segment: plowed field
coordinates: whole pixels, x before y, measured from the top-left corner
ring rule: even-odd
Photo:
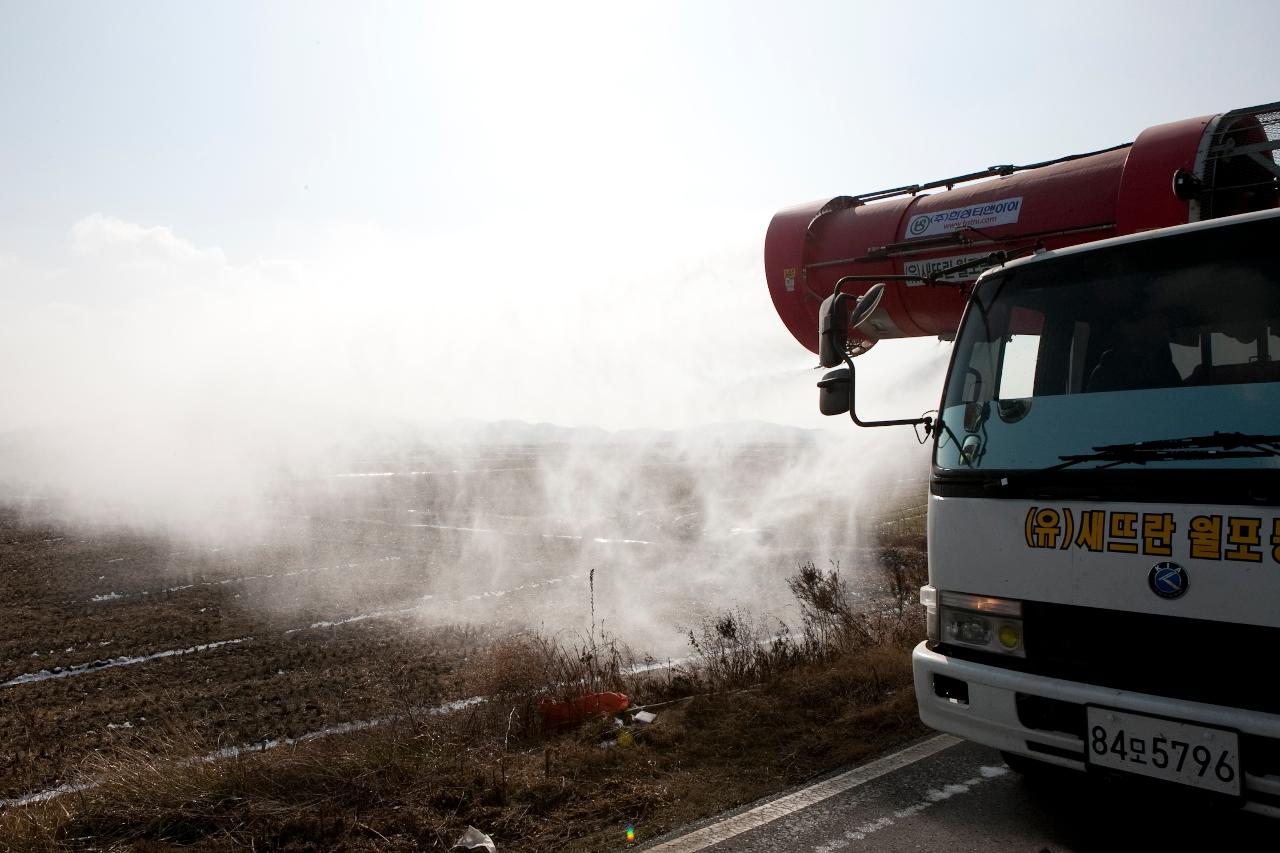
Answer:
[[[855,505],[776,489],[801,449],[755,447],[696,461],[682,454],[654,452],[627,462],[624,477],[592,475],[616,467],[616,455],[603,447],[587,455],[556,448],[510,448],[364,462],[336,475],[291,484],[278,492],[252,532],[219,539],[193,531],[163,532],[68,520],[56,500],[29,496],[9,499],[0,512],[0,800],[12,800],[86,777],[119,746],[190,755],[302,735],[342,724],[377,719],[459,697],[454,671],[468,652],[488,637],[519,628],[585,635],[595,622],[642,652],[683,654],[680,629],[716,607],[742,605],[765,610],[786,600],[784,577],[803,559],[856,561]]]

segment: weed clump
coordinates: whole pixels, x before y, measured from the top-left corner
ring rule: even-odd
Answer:
[[[855,611],[847,587],[840,577],[839,564],[833,562],[830,571],[821,571],[810,561],[801,565],[796,573],[787,579],[788,588],[799,604],[802,622],[802,647],[803,657],[810,660],[821,660],[835,654],[848,653],[865,646],[873,640],[864,615]]]
[[[685,672],[705,692],[725,691],[770,681],[797,668],[849,663],[854,658],[897,653],[923,636],[924,625],[920,609],[912,606],[919,587],[927,581],[927,560],[908,543],[884,546],[876,553],[887,595],[862,604],[849,590],[835,561],[824,571],[812,561],[803,562],[785,582],[799,609],[800,622],[796,629],[779,621],[771,631],[762,620],[736,607],[709,616],[686,634],[696,657]]]
[[[794,662],[796,646],[786,625],[779,623],[774,633],[770,635],[764,622],[738,607],[705,619],[695,628],[688,629],[687,638],[696,656],[680,668],[684,683],[697,686],[691,691],[718,692],[761,681],[786,668]]]

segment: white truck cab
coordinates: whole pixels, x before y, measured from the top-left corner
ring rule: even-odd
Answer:
[[[1097,772],[1134,774],[1192,788],[1280,816],[1280,689],[1274,647],[1280,640],[1280,210],[1210,220],[1035,254],[986,271],[973,287],[961,322],[936,423],[928,518],[929,582],[920,595],[927,610],[928,636],[912,653],[920,715],[927,725],[1002,750],[1015,766],[1032,760]]]

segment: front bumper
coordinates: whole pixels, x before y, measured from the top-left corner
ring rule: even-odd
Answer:
[[[923,641],[913,651],[914,680],[921,720],[930,727],[998,749],[1077,770],[1085,770],[1083,728],[1078,735],[1060,722],[1078,706],[1082,718],[1085,705],[1097,705],[1237,730],[1241,735],[1242,759],[1250,748],[1280,751],[1280,715],[1180,700],[1040,676],[949,657],[929,649]],[[1245,809],[1280,818],[1280,761],[1244,775]],[[953,688],[941,692],[955,694],[958,683],[967,688],[967,701],[939,696],[938,677]],[[1029,719],[1028,707],[1049,708],[1053,713]]]

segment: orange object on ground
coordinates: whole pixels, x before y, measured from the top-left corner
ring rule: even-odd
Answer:
[[[539,708],[544,725],[551,728],[576,724],[593,717],[611,715],[626,710],[630,704],[629,698],[624,694],[616,692],[590,692],[571,700],[559,700],[548,698],[541,700]]]

